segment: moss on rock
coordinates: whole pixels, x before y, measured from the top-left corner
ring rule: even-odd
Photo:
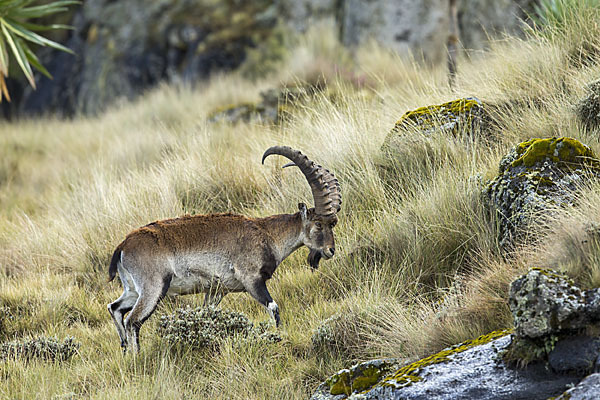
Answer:
[[[525,240],[535,240],[535,235],[531,235],[536,224],[546,221],[545,217],[556,211],[557,207],[573,206],[576,201],[576,192],[584,182],[592,176],[600,176],[600,161],[589,147],[575,139],[567,137],[552,138],[535,138],[518,144],[499,162],[499,175],[487,185],[485,192],[497,214],[499,219],[499,240],[502,248],[509,250],[512,246]]]
[[[437,130],[448,131],[457,134],[460,127],[465,125],[472,126],[481,116],[483,105],[481,101],[473,97],[458,99],[437,105],[424,106],[412,111],[407,111],[396,123],[391,134],[395,134],[409,127],[418,127],[425,134],[431,134]]]
[[[350,380],[350,370],[345,369],[340,371],[336,374],[331,377],[327,382],[330,389],[330,393],[333,395],[339,395],[341,394],[350,395],[352,391]]]
[[[412,363],[401,368],[396,371],[391,375],[382,380],[378,385],[383,386],[390,386],[396,388],[407,386],[423,379],[418,375],[422,369],[427,366],[439,363],[448,362],[452,355],[463,352],[473,347],[491,342],[491,341],[510,334],[512,330],[503,330],[499,331],[495,331],[472,340],[469,340],[455,346],[443,350],[435,354]]]
[[[594,152],[587,146],[575,139],[567,137],[556,138],[556,137],[542,139],[536,138],[519,144],[516,148],[516,153],[520,156],[511,163],[512,167],[523,165],[527,167],[532,167],[537,163],[545,160],[549,160],[556,163],[566,163],[566,165],[575,165],[579,166],[584,165],[597,168],[600,164]]]

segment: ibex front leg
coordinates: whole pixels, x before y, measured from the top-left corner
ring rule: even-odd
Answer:
[[[261,304],[265,307],[271,316],[275,321],[277,327],[280,327],[280,322],[279,309],[277,304],[273,300],[267,289],[265,281],[261,278],[257,278],[251,281],[246,286],[246,291]]]

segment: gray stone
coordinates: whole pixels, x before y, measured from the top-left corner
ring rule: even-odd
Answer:
[[[373,1],[347,0],[343,2],[340,25],[341,39],[345,45],[354,46],[365,42],[370,39],[374,39],[384,46],[406,56],[410,53],[433,64],[441,63],[445,58],[445,46],[448,33],[448,21],[447,0],[424,0],[420,1],[404,0],[377,0]]]
[[[424,0],[420,1],[406,0],[346,0],[341,2],[342,9],[338,12],[341,39],[345,45],[355,46],[371,38],[384,46],[406,56],[410,53],[418,59],[423,59],[431,63],[438,64],[446,61],[446,44],[449,31],[449,0]],[[486,47],[490,39],[497,39],[507,34],[519,36],[523,34],[523,20],[533,9],[534,0],[463,0],[458,3],[460,42],[464,48],[480,50]]]
[[[575,374],[558,375],[545,368],[544,363],[533,363],[523,369],[509,367],[501,361],[501,355],[511,342],[511,336],[507,335],[487,343],[447,356],[448,361],[435,363],[419,368],[417,372],[419,380],[408,384],[401,384],[392,380],[382,381],[366,391],[353,393],[349,396],[331,395],[327,390],[327,385],[321,385],[310,399],[314,400],[348,399],[376,400],[388,399],[421,400],[469,400],[476,399],[480,400],[517,399],[529,400],[544,399],[558,395],[564,391],[568,385],[576,384],[581,378]]]
[[[600,294],[600,288],[584,292],[565,277],[549,270],[535,268],[511,283],[509,294],[509,306],[513,316],[516,335],[521,338],[528,338],[532,339],[574,331],[583,328],[600,320],[600,309],[598,301]]]
[[[194,0],[121,0],[87,0],[74,9],[71,23],[75,28],[61,41],[75,52],[75,56],[49,49],[40,52],[40,56],[54,79],[40,78],[36,92],[25,88],[20,108],[29,114],[52,111],[65,115],[80,113],[92,114],[100,111],[120,98],[132,99],[148,88],[162,81],[179,82],[193,82],[207,77],[213,72],[231,70],[241,65],[249,48],[255,47],[270,35],[277,22],[277,14],[271,0],[240,2],[229,0],[221,2],[201,2]]]
[[[600,373],[597,373],[590,375],[584,379],[575,387],[570,389],[565,392],[560,396],[555,399],[558,400],[595,400],[600,399]]]
[[[548,356],[548,360],[549,364],[554,371],[558,373],[563,373],[573,371],[585,371],[589,372],[593,371],[597,359],[600,352],[600,338],[584,336],[574,336],[559,341]]]
[[[592,176],[599,176],[598,170],[599,162],[590,148],[573,138],[556,138],[534,139],[518,144],[500,161],[498,176],[487,185],[486,194],[499,219],[499,242],[503,249],[510,250],[514,245],[535,240],[535,235],[531,235],[535,228],[548,220],[547,217],[562,207],[567,207],[575,204],[577,190]]]

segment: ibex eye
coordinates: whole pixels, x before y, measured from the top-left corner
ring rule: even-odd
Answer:
[[[318,222],[315,224],[317,229],[322,229],[322,227],[321,223]]]

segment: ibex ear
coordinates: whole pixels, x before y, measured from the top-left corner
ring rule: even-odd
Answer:
[[[308,211],[306,205],[303,203],[299,203],[298,206],[302,219],[305,220],[307,219],[307,215]]]

